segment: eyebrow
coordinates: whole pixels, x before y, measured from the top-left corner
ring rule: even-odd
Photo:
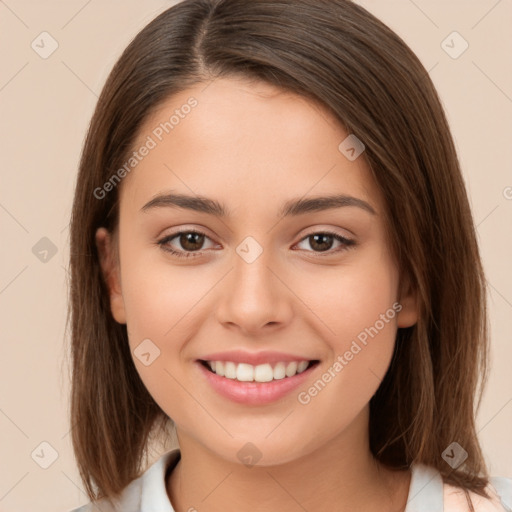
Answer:
[[[288,216],[296,216],[307,213],[343,207],[357,207],[362,209],[373,215],[377,215],[375,209],[367,202],[363,200],[352,196],[337,194],[338,195],[320,196],[306,198],[292,199],[285,202],[278,214],[283,217]],[[156,208],[167,207],[181,208],[191,210],[225,218],[230,216],[229,211],[220,203],[214,199],[198,196],[191,196],[177,193],[159,194],[153,198],[141,208],[142,213]]]

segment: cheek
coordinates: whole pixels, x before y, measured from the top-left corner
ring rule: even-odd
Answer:
[[[322,429],[326,438],[334,436],[349,425],[368,403],[377,390],[390,364],[394,350],[397,328],[397,314],[401,306],[396,302],[395,287],[396,281],[391,270],[360,273],[353,272],[336,280],[324,283],[323,293],[317,295],[318,311],[323,312],[322,320],[333,331],[325,339],[330,348],[330,359],[326,361],[322,372],[310,386],[299,391],[298,401],[315,428]],[[325,421],[326,413],[329,421]],[[320,301],[323,305],[320,309]]]
[[[127,243],[124,249],[121,271],[123,297],[126,313],[128,338],[132,355],[137,370],[144,384],[157,403],[166,411],[181,411],[180,415],[187,415],[186,406],[183,410],[182,405],[187,403],[187,395],[178,383],[183,381],[181,370],[186,357],[185,351],[188,341],[196,335],[201,326],[201,317],[207,308],[213,306],[208,300],[207,294],[218,279],[207,266],[199,267],[172,266],[157,250],[143,250],[139,247],[132,247]]]
[[[318,317],[324,322],[337,349],[342,349],[348,339],[356,337],[367,328],[374,325],[386,311],[390,310],[397,299],[398,276],[396,270],[388,258],[379,258],[370,253],[368,256],[345,266],[333,267],[327,271],[319,272],[314,279],[315,286],[311,286],[311,280],[300,283],[300,292],[305,302]],[[388,316],[392,315],[393,321],[389,324],[394,324],[395,313],[393,309]],[[387,322],[385,330],[390,330]]]
[[[336,376],[328,386],[332,390],[359,404],[367,402],[375,392],[391,361],[395,343],[397,328],[397,315],[400,309],[397,298],[398,274],[390,259],[385,257],[378,258],[376,252],[359,261],[355,264],[337,268],[328,273],[324,272],[316,282],[315,287],[303,288],[302,292],[306,302],[325,326],[322,330],[329,348],[331,359],[326,366],[338,361],[338,365],[332,371]],[[311,320],[317,323],[317,331],[320,324],[320,320]]]
[[[128,327],[131,339],[134,344],[140,338],[154,338],[160,340],[167,340],[175,335],[176,331],[194,315],[201,300],[208,292],[212,285],[214,280],[206,268],[174,266],[165,260],[165,255],[160,254],[161,249],[142,250],[136,247],[130,255],[128,247],[122,267],[122,287]]]
[[[183,348],[197,332],[197,313],[200,308],[194,307],[208,289],[207,283],[201,282],[199,277],[178,269],[171,269],[169,265],[149,261],[135,255],[126,257],[123,263],[123,297],[126,311],[127,329],[131,353],[138,373],[147,390],[162,410],[169,414],[172,410],[172,417],[177,423],[193,421],[190,404],[190,397],[180,383],[185,381],[180,371],[183,361]]]

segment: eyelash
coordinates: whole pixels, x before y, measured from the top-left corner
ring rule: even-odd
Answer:
[[[202,256],[205,251],[177,251],[166,245],[170,241],[183,234],[188,234],[192,233],[202,235],[208,238],[206,234],[200,231],[192,229],[184,230],[167,236],[157,242],[161,249],[172,254],[174,256],[181,258],[186,258]],[[327,256],[344,251],[357,244],[355,241],[344,237],[334,232],[326,230],[324,231],[313,232],[307,235],[300,240],[299,243],[314,235],[318,235],[318,234],[331,236],[342,244],[338,249],[318,252],[319,251],[306,251],[308,252],[312,252],[316,254],[320,257],[324,257],[323,254],[327,254]]]

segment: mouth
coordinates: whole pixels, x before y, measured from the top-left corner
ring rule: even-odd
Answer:
[[[277,401],[290,393],[302,384],[306,383],[320,363],[319,360],[266,363],[255,366],[244,363],[236,363],[228,361],[217,361],[197,360],[197,367],[209,386],[221,396],[237,403],[249,405],[262,405]]]
[[[225,378],[235,380],[239,382],[253,382],[262,383],[271,381],[291,378],[298,374],[300,374],[318,364],[320,360],[312,360],[308,361],[304,360],[298,361],[270,363],[266,363],[258,365],[254,365],[243,363],[237,363],[229,361],[216,361],[198,360],[199,363],[212,373]]]

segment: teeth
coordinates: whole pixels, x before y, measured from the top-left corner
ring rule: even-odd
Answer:
[[[306,361],[302,361],[300,362],[299,362],[297,370],[298,373],[302,373],[307,367],[308,366],[308,362]]]
[[[269,382],[273,380],[279,380],[287,377],[291,377],[306,370],[310,361],[304,361],[297,362],[279,362],[273,367],[268,363],[255,366],[244,363],[237,364],[229,361],[206,361],[211,370],[218,375],[243,382]]]
[[[225,375],[223,375],[227,378],[232,379],[236,379],[236,364],[233,362],[228,362],[230,361],[226,362],[225,361],[224,371]]]

